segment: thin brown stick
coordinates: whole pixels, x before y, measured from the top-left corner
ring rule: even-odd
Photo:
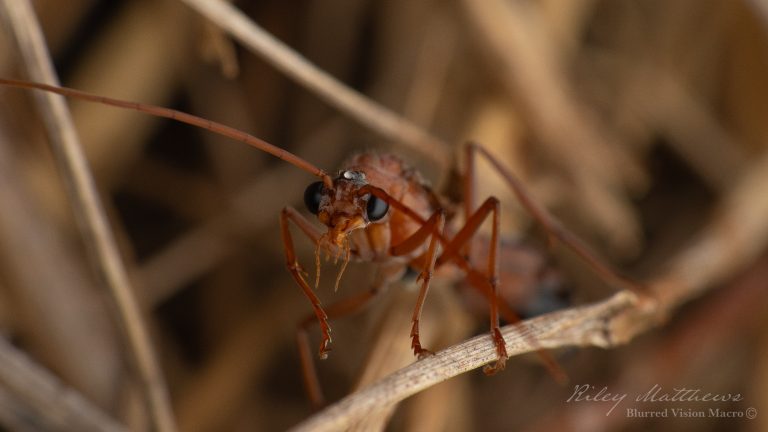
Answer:
[[[0,260],[2,264],[2,319],[1,328],[10,329],[23,343],[25,349],[34,355],[36,359],[56,372],[58,376],[94,402],[106,406],[114,400],[116,387],[123,374],[124,368],[117,326],[112,324],[109,311],[96,305],[106,305],[90,272],[90,268],[77,247],[69,240],[69,233],[57,228],[51,217],[43,212],[41,202],[28,183],[24,181],[24,159],[13,145],[14,140],[4,130],[0,130],[0,231]],[[83,358],[100,360],[97,362],[84,362]]]
[[[670,137],[669,144],[674,150],[684,157],[688,164],[714,189],[723,192],[732,186],[733,182],[748,164],[747,154],[737,143],[735,139],[722,123],[712,115],[701,101],[696,100],[696,96],[686,89],[682,81],[658,65],[652,65],[652,72],[639,74],[645,80],[639,86],[651,80],[657,88],[654,92],[644,88],[642,94],[647,97],[641,102],[648,118],[662,131]]]
[[[686,309],[685,318],[672,324],[666,332],[652,336],[661,338],[658,344],[638,346],[623,364],[620,376],[608,388],[621,388],[628,394],[640,394],[647,390],[647,377],[654,377],[654,383],[664,387],[674,387],[681,382],[704,379],[712,370],[703,365],[721,364],[732,356],[741,340],[754,340],[760,317],[768,317],[768,292],[765,288],[765,282],[768,278],[768,256],[764,255],[733,282],[727,284],[720,290]],[[584,424],[599,424],[602,430],[625,430],[634,419],[630,416],[614,415],[607,416],[599,405],[583,405],[563,404],[562,408],[550,413],[527,430],[532,431],[566,430],[578,420]],[[753,375],[754,382],[766,382]],[[702,335],[706,335],[706,343],[702,343]]]
[[[440,165],[440,172],[446,172],[451,163],[449,145],[396,113],[353,90],[306,60],[302,56],[268,33],[238,10],[226,2],[207,0],[181,0],[213,22],[288,77],[309,90],[328,103],[375,132],[390,140],[410,146],[430,160],[435,161]]]
[[[756,15],[760,18],[763,23],[763,27],[768,27],[768,1],[764,0],[748,0],[747,3],[752,8],[755,10]]]
[[[222,430],[232,430],[237,418],[235,414],[246,407],[247,397],[265,369],[265,364],[273,358],[274,351],[266,349],[254,349],[254,340],[266,347],[279,346],[281,340],[289,339],[294,323],[294,317],[288,314],[272,314],[276,310],[287,310],[290,306],[293,292],[277,291],[264,298],[260,306],[244,322],[240,323],[220,341],[220,347],[192,378],[188,380],[175,403],[178,416],[179,429],[186,432],[198,432]],[[264,331],[277,328],[281,331]]]
[[[373,342],[364,362],[364,368],[358,376],[355,390],[365,387],[414,362],[414,357],[405,337],[411,329],[410,317],[415,299],[414,293],[407,291],[396,283],[385,295],[384,301],[385,305],[377,317],[372,320],[374,330],[369,339]],[[396,407],[395,405],[389,405],[379,410],[373,411],[353,424],[348,430],[352,431],[365,431],[384,430]],[[424,327],[428,336],[434,335],[435,329],[432,320],[428,320]]]
[[[345,429],[350,424],[373,410],[395,403],[447,379],[480,367],[495,360],[497,356],[496,348],[490,336],[482,335],[441,351],[396,372],[382,380],[344,399],[296,427],[293,431],[328,431]],[[638,298],[630,292],[621,292],[604,302],[589,306],[571,309],[525,321],[526,332],[520,332],[518,325],[506,326],[501,331],[506,341],[509,357],[529,352],[537,348],[553,348],[571,345],[593,345],[607,347],[612,345],[610,318],[623,316],[634,309]],[[528,342],[532,339],[537,342],[536,348]]]
[[[107,415],[74,390],[67,387],[48,371],[35,363],[23,353],[14,347],[4,338],[0,337],[0,386],[1,390],[0,403],[5,409],[12,402],[13,410],[0,409],[0,420],[7,426],[18,421],[18,426],[26,425],[29,430],[64,430],[120,432],[127,429]]]
[[[629,342],[637,335],[659,324],[678,306],[702,293],[750,264],[765,249],[768,239],[768,194],[763,193],[768,185],[768,155],[764,155],[721,203],[720,211],[705,231],[673,259],[668,269],[655,277],[647,287],[656,300],[642,299],[628,290],[624,290],[601,302],[545,315],[502,329],[510,357],[529,352],[537,348],[553,348],[571,346],[595,346],[608,348]],[[483,335],[451,347],[401,370],[370,386],[345,398],[297,426],[294,431],[327,431],[343,429],[371,411],[400,401],[420,391],[452,377],[477,368],[496,359],[495,347],[489,335]],[[532,347],[531,340],[537,341]]]
[[[83,238],[90,251],[90,255],[118,309],[118,318],[125,333],[126,344],[140,379],[152,421],[157,431],[172,431],[176,429],[170,405],[168,392],[139,309],[103,208],[97,194],[95,184],[72,123],[66,104],[62,98],[48,93],[37,96],[37,100],[50,137],[50,143],[68,190]],[[24,65],[31,78],[41,82],[58,84],[42,33],[29,1],[3,0],[2,4]]]

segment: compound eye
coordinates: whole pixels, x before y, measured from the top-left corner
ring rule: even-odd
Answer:
[[[309,211],[313,214],[317,215],[319,211],[319,208],[322,197],[322,193],[324,189],[324,185],[322,181],[318,181],[311,184],[307,187],[304,193],[304,201],[305,205]]]
[[[367,215],[368,220],[372,222],[378,221],[384,217],[387,213],[389,208],[389,204],[384,200],[379,198],[374,195],[370,195],[368,200],[366,209]]]

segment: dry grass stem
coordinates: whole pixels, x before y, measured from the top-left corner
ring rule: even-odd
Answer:
[[[706,110],[702,104],[695,100],[679,81],[670,76],[665,77],[657,71],[654,75],[658,86],[658,94],[648,98],[645,102],[649,117],[672,138],[671,145],[689,161],[694,169],[716,189],[725,192],[741,172],[748,166],[746,154],[742,152],[722,125]]]
[[[23,161],[11,146],[12,139],[0,130],[0,200],[2,207],[0,214],[0,257],[7,263],[2,275],[8,283],[1,303],[4,307],[4,320],[11,319],[20,327],[28,349],[44,364],[57,372],[62,378],[96,403],[108,404],[114,397],[115,386],[123,370],[116,331],[106,310],[91,305],[106,305],[97,295],[99,291],[90,278],[89,268],[77,259],[78,251],[60,231],[51,226],[51,219],[42,212],[37,198],[21,180]],[[84,362],[82,358],[99,358],[97,365]]]
[[[403,343],[403,336],[410,331],[410,317],[414,299],[413,293],[405,293],[399,283],[387,289],[393,291],[387,293],[385,309],[382,314],[376,317],[376,323],[370,339],[372,343],[366,359],[364,368],[359,375],[354,390],[364,388],[399,369],[404,367],[413,362],[413,354],[409,346]],[[381,406],[377,409],[373,410],[350,426],[349,431],[377,431],[384,430],[397,406],[392,404]],[[422,328],[423,334],[429,334],[435,329],[429,328]]]
[[[118,318],[125,333],[127,345],[141,381],[153,424],[157,430],[163,432],[175,430],[168,393],[137,303],[129,283],[125,269],[97,193],[96,188],[63,98],[48,93],[37,95],[39,107],[47,127],[52,148],[66,183],[85,243],[92,253],[92,258],[119,311]],[[45,83],[58,84],[44,40],[31,5],[26,1],[4,1],[3,7],[16,41],[18,50],[31,79]]]
[[[242,409],[242,402],[252,382],[270,358],[270,351],[264,348],[275,346],[279,338],[286,336],[286,332],[272,332],[266,330],[279,325],[291,330],[293,323],[285,318],[277,320],[269,314],[269,310],[288,304],[286,293],[279,292],[264,300],[265,306],[255,311],[228,336],[217,353],[185,388],[183,397],[176,401],[175,407],[178,414],[180,431],[194,432],[230,429],[233,415]]]
[[[753,7],[756,11],[760,18],[762,19],[764,27],[768,28],[768,1],[764,0],[747,0],[747,3]]]
[[[370,129],[397,143],[406,144],[429,160],[436,161],[444,173],[451,164],[449,145],[401,116],[353,90],[312,64],[285,44],[272,36],[230,4],[215,0],[181,0],[223,29],[243,44],[283,73],[340,110]]]
[[[46,369],[36,364],[24,354],[14,347],[4,338],[0,336],[0,362],[3,366],[0,370],[0,394],[0,414],[5,425],[15,424],[28,430],[69,431],[89,431],[118,432],[128,430],[75,391],[67,387]],[[14,408],[6,410],[10,405]]]
[[[176,4],[165,1],[148,2],[129,2],[112,21],[107,31],[91,45],[69,77],[69,84],[75,88],[86,89],[96,94],[111,95],[120,98],[164,105],[168,104],[178,86],[180,73],[178,65],[183,63],[185,52],[178,49],[190,20],[182,16],[174,20],[174,26],[167,25],[166,18]],[[127,171],[142,152],[144,143],[157,127],[158,119],[136,113],[107,110],[96,104],[72,100],[70,109],[76,129],[93,173],[102,188],[111,187]]]
[[[519,103],[522,115],[548,156],[556,162],[561,173],[568,173],[579,193],[572,195],[582,197],[571,204],[583,213],[591,215],[589,219],[596,229],[603,231],[605,240],[616,250],[625,251],[637,249],[639,240],[637,221],[624,198],[617,191],[643,182],[643,175],[639,168],[587,112],[587,108],[575,98],[574,92],[564,78],[563,67],[558,51],[549,42],[541,15],[537,4],[507,2],[496,0],[481,2],[469,0],[462,2],[468,18],[476,31],[481,46],[488,55],[490,67],[509,94]]]
[[[489,335],[481,335],[441,351],[432,356],[399,370],[386,378],[345,398],[292,429],[296,431],[332,431],[343,430],[369,413],[398,402],[429,387],[453,377],[478,368],[496,359],[495,347]],[[518,325],[506,326],[502,330],[510,357],[542,348],[554,348],[566,346],[593,346],[609,347],[634,335],[637,329],[627,332],[620,330],[622,339],[612,339],[619,336],[611,324],[614,319],[626,318],[630,315],[634,318],[638,317],[638,299],[633,293],[621,292],[606,301],[594,305],[571,309],[528,320]],[[529,340],[536,340],[537,347],[530,346]]]

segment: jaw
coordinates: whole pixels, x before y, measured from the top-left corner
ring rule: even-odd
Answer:
[[[334,225],[330,227],[326,233],[322,235],[317,245],[316,254],[316,262],[317,274],[315,288],[319,287],[320,263],[320,252],[324,247],[328,254],[335,256],[334,263],[341,259],[342,263],[334,287],[334,291],[338,290],[341,279],[345,269],[350,260],[352,252],[349,238],[349,234],[355,230],[360,228],[364,228],[366,224],[365,220],[361,216],[334,218]]]
[[[327,238],[330,245],[340,248],[344,247],[345,243],[348,243],[348,236],[354,231],[358,229],[364,228],[366,224],[362,217],[358,216],[349,217],[343,216],[333,218],[333,226],[329,227],[327,234]]]

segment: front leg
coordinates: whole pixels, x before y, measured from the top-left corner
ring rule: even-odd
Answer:
[[[289,227],[289,222],[294,222],[313,242],[317,246],[320,240],[321,233],[314,227],[300,214],[293,207],[285,207],[281,213],[280,220],[281,234],[285,251],[287,268],[310,302],[318,321],[321,333],[321,340],[317,355],[322,359],[326,358],[330,350],[329,345],[332,341],[330,333],[331,329],[328,323],[328,317],[326,313],[323,309],[319,299],[303,277],[302,273],[305,273],[297,260]]]
[[[406,269],[402,264],[398,263],[394,265],[385,264],[379,267],[378,272],[372,285],[368,290],[328,305],[326,311],[329,319],[338,319],[359,312],[373,301],[395,281],[401,278]],[[308,335],[309,328],[316,322],[313,315],[309,314],[297,325],[297,338],[304,381],[311,404],[316,408],[322,407],[325,403],[323,393],[310,350]]]

